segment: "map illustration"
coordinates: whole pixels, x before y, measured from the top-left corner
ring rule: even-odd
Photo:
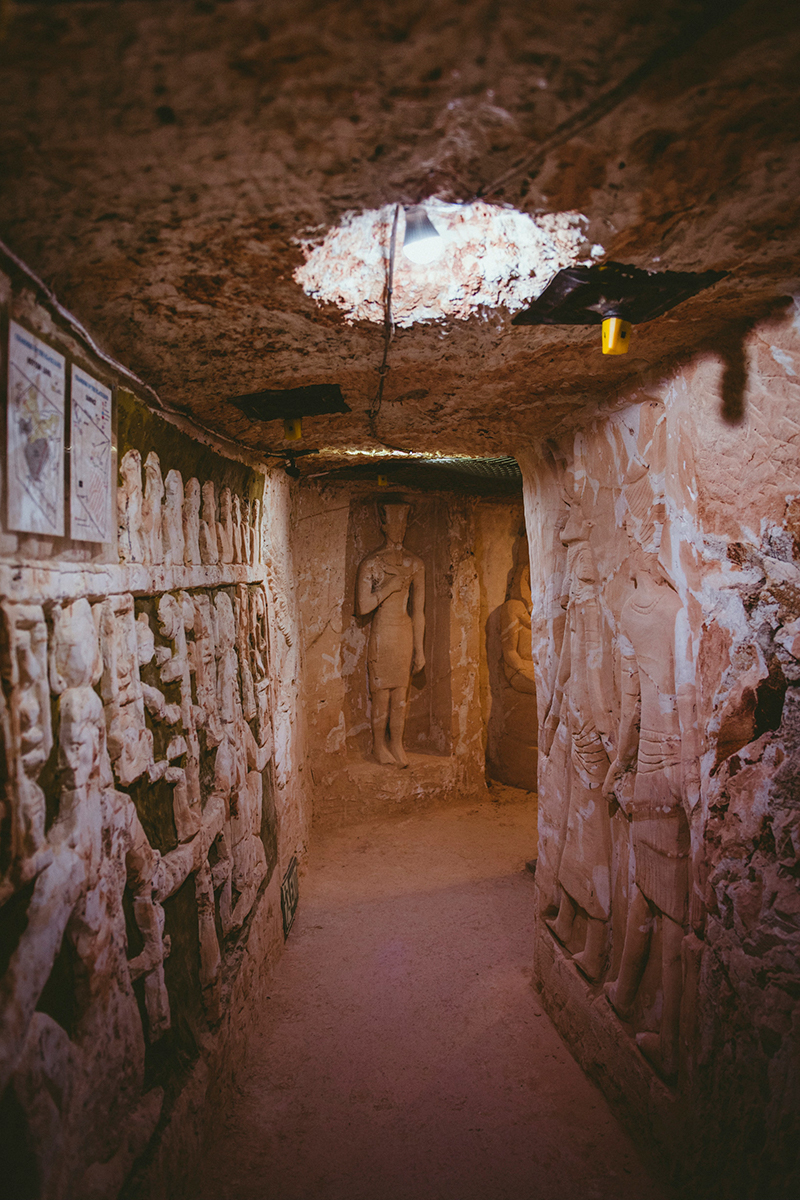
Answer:
[[[71,384],[71,438],[70,535],[75,541],[110,542],[112,538],[112,396],[111,390],[73,364]]]
[[[12,320],[9,330],[7,433],[8,527],[16,531],[62,536],[64,532],[64,428],[65,406],[65,358]]]

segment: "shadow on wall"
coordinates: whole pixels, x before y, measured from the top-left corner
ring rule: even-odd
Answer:
[[[486,622],[487,655],[491,700],[487,737],[486,765],[488,777],[510,786],[535,791],[537,787],[537,746],[538,726],[534,669],[532,657],[530,574],[527,541],[522,531],[515,545],[505,602],[492,612]]]

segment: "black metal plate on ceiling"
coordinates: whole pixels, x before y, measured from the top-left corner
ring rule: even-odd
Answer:
[[[230,402],[240,409],[253,420],[262,421],[297,418],[351,412],[350,407],[345,403],[340,386],[335,384],[315,384],[282,390],[266,390],[230,398]]]
[[[727,272],[709,271],[701,273],[663,271],[651,272],[614,261],[590,266],[576,266],[561,270],[529,308],[517,314],[512,320],[513,325],[586,325],[601,324],[606,317],[617,316],[636,324],[651,320],[724,277]]]

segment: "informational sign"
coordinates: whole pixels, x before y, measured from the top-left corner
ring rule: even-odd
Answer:
[[[60,536],[64,535],[64,435],[65,413],[65,358],[12,320],[9,329],[7,432],[8,527],[16,531]]]
[[[112,397],[111,390],[73,364],[71,379],[70,525],[70,536],[78,541],[107,542],[112,540]]]

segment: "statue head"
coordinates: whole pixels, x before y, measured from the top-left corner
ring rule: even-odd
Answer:
[[[379,514],[382,528],[387,540],[395,544],[401,544],[405,536],[408,518],[411,507],[409,503],[388,501],[379,504]]]
[[[105,748],[105,722],[102,702],[96,692],[88,687],[66,689],[59,703],[59,746],[58,759],[65,787],[75,790],[86,786],[100,774],[100,766]]]

